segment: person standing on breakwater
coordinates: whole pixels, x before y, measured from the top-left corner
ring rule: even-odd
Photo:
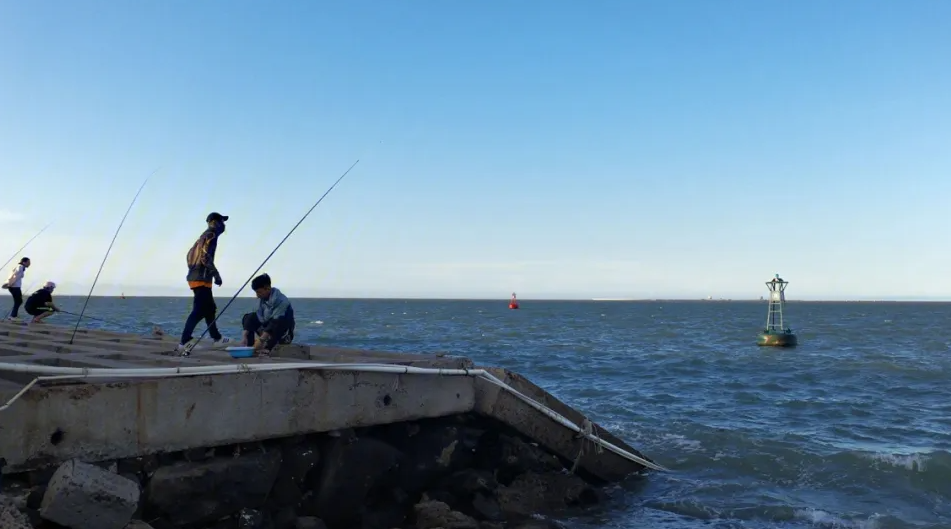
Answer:
[[[52,294],[56,287],[55,283],[51,281],[47,281],[42,288],[31,294],[24,304],[24,309],[29,315],[34,316],[30,323],[40,323],[55,312],[60,310],[53,302]]]
[[[190,352],[194,345],[193,333],[199,321],[204,319],[208,327],[208,332],[215,343],[228,343],[231,339],[224,338],[219,331],[215,322],[217,308],[212,291],[212,280],[216,286],[222,286],[222,280],[215,263],[215,258],[218,240],[225,230],[225,222],[230,218],[213,211],[206,218],[207,227],[189,250],[186,256],[188,271],[186,279],[193,294],[193,306],[185,324],[177,350]]]
[[[6,283],[1,286],[8,290],[13,298],[13,307],[9,315],[9,319],[14,320],[18,320],[18,311],[23,302],[22,291],[22,281],[24,277],[26,269],[30,266],[31,262],[28,257],[23,257],[14,268]]]
[[[241,343],[246,346],[253,346],[256,351],[268,353],[278,344],[290,344],[293,340],[295,324],[293,307],[288,299],[279,289],[272,287],[270,278],[266,273],[252,279],[251,286],[259,300],[257,311],[245,314],[242,319],[243,334]]]

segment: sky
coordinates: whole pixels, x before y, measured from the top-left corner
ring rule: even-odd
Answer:
[[[290,297],[391,297],[538,298],[759,298],[775,272],[790,281],[790,299],[951,299],[950,251],[943,235],[951,188],[951,1],[755,2],[751,0],[450,2],[433,0],[304,2],[235,0],[110,2],[97,0],[0,1],[0,250],[0,263],[49,223],[51,227],[19,254],[33,258],[24,288],[55,280],[64,294],[87,294],[134,192],[154,172],[107,255],[95,295],[187,295],[185,255],[212,210],[231,216],[216,257],[225,283],[217,296],[232,296],[328,187],[355,161],[359,162],[261,269]]]

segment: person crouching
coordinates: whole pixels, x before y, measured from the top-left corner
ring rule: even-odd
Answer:
[[[53,302],[52,294],[56,287],[54,282],[48,280],[42,288],[31,294],[24,304],[24,308],[25,312],[33,317],[31,323],[38,323],[51,315],[55,312],[60,310]]]
[[[293,340],[295,324],[293,308],[289,300],[279,289],[272,287],[270,278],[266,273],[252,279],[251,286],[259,300],[257,311],[245,314],[242,319],[242,325],[243,329],[242,342],[244,346],[253,346],[255,351],[268,353],[279,344],[290,344]]]

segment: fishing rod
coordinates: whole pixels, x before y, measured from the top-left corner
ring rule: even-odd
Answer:
[[[48,228],[52,223],[51,221],[35,235],[30,239],[7,260],[0,268],[3,269],[14,259],[34,240]]]
[[[241,287],[237,290],[233,296],[221,311],[219,311],[213,321],[207,325],[205,330],[194,342],[190,347],[183,350],[180,356],[189,356],[191,350],[195,348],[201,340],[215,324],[221,316],[235,300],[241,292],[253,279],[256,275],[291,235],[309,215],[351,170],[361,161],[357,159],[330,187],[299,220],[248,278]]]
[[[85,300],[72,334],[68,343],[72,344],[80,323],[97,282],[114,243],[128,215],[144,187],[152,176],[160,170],[159,167],[147,177],[138,190],[126,211],[112,239],[93,282],[88,295]]]

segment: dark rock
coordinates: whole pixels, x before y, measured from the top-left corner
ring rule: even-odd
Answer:
[[[58,468],[57,466],[52,466],[41,469],[27,472],[27,479],[30,486],[46,486]]]
[[[512,528],[515,529],[563,529],[563,527],[555,521],[547,519],[538,520],[537,518],[533,520],[528,520],[520,523]]]
[[[421,502],[436,501],[445,503],[455,510],[458,506],[459,502],[450,492],[442,490],[434,490],[425,492],[422,496]]]
[[[314,481],[313,494],[305,496],[301,503],[301,511],[305,514],[319,517],[331,527],[360,525],[368,500],[381,491],[393,489],[396,484],[395,476],[403,456],[398,450],[383,442],[372,438],[363,438],[350,441],[344,436],[332,439],[326,454],[326,459]]]
[[[446,503],[431,501],[417,504],[414,509],[415,519],[415,524],[417,529],[479,529],[479,523],[474,519],[460,512],[452,511]]]
[[[321,519],[314,517],[299,517],[296,522],[296,529],[327,529],[326,525]]]
[[[153,455],[139,457],[122,459],[117,461],[117,471],[121,474],[135,474],[143,478],[151,475],[160,465],[159,458]]]
[[[500,483],[508,485],[517,476],[526,472],[542,473],[563,470],[564,466],[558,458],[535,444],[529,443],[516,436],[495,432],[490,432],[482,436],[477,452],[477,462],[480,467],[485,469],[494,470],[497,478]]]
[[[282,449],[283,461],[281,473],[289,476],[293,482],[299,485],[304,483],[308,475],[318,464],[320,460],[320,453],[316,445],[310,444],[294,444],[296,445],[286,446]]]
[[[496,492],[499,504],[507,519],[525,519],[536,513],[556,512],[570,506],[582,506],[599,502],[601,498],[599,492],[575,475],[560,473],[537,474],[532,471],[518,477],[508,486],[501,486]]]
[[[268,517],[263,512],[253,509],[245,508],[240,510],[237,516],[237,525],[238,529],[271,529],[272,526]]]
[[[503,523],[483,521],[479,525],[480,529],[506,529]]]
[[[306,489],[307,477],[318,464],[320,460],[320,452],[316,445],[300,442],[290,443],[283,444],[282,450],[283,462],[269,499],[269,504],[276,508],[288,506],[297,507],[300,503]]]
[[[296,529],[297,514],[296,511],[293,507],[284,507],[277,510],[272,517],[272,522],[275,529]]]
[[[40,486],[32,489],[27,499],[26,504],[27,508],[38,510],[40,508],[43,496],[44,496],[47,488],[46,486]]]
[[[151,525],[143,521],[139,520],[132,520],[124,529],[155,529]]]
[[[214,457],[215,455],[215,448],[195,448],[193,449],[185,450],[182,455],[186,461],[195,462],[205,461]]]
[[[470,501],[477,492],[492,494],[497,488],[498,484],[491,472],[485,470],[471,469],[467,469],[455,473],[441,481],[438,488],[447,491],[459,500],[466,501]]]
[[[477,518],[484,520],[491,521],[500,522],[505,520],[505,516],[498,502],[495,497],[478,492],[474,496],[471,503],[473,512]]]
[[[177,525],[207,523],[235,513],[241,509],[259,507],[265,502],[280,469],[281,457],[279,452],[272,451],[267,453],[252,453],[239,458],[219,458],[199,463],[180,462],[157,470],[148,484],[148,510],[164,516]]]
[[[399,482],[408,493],[415,495],[421,493],[427,485],[457,470],[471,466],[482,431],[453,421],[439,419],[431,421],[422,421],[418,423],[406,423],[391,425],[388,429],[376,433],[379,437],[399,450],[406,456],[405,463],[400,469]]]
[[[5,495],[0,495],[0,526],[4,529],[32,529],[32,524],[30,517],[20,511],[17,507],[14,500]]]

